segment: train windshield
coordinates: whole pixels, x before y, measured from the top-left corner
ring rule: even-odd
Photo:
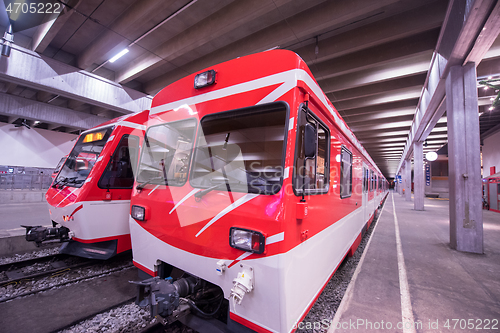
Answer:
[[[184,120],[167,123],[150,127],[145,134],[143,149],[141,160],[138,171],[137,181],[140,187],[150,184],[156,184],[174,186],[181,186],[186,182],[191,153],[197,121],[194,119],[186,119]]]
[[[267,105],[219,113],[205,116],[200,122],[200,126],[190,182],[193,187],[205,188],[209,191],[212,189],[261,194],[276,194],[281,188],[283,173],[284,147],[286,132],[287,106],[283,103],[275,103]]]
[[[114,127],[110,127],[90,132],[80,135],[76,144],[68,156],[61,170],[55,180],[52,186],[62,185],[74,187],[81,187],[87,178],[104,147]]]

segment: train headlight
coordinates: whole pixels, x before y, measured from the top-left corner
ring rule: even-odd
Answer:
[[[232,227],[230,229],[230,246],[237,249],[254,253],[259,254],[263,253],[265,248],[265,238],[263,234],[259,232],[251,230]]]
[[[197,89],[214,84],[216,80],[216,73],[214,70],[210,70],[196,75],[194,81],[194,88]]]
[[[138,206],[136,205],[132,205],[131,210],[131,216],[135,219],[140,221],[144,221],[146,218],[146,211],[145,207]]]

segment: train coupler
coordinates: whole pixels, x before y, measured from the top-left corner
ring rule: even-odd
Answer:
[[[26,240],[31,242],[35,242],[37,247],[38,247],[42,244],[70,241],[70,235],[69,237],[70,230],[65,227],[54,227],[32,226],[26,226],[22,225],[20,226],[26,228]]]
[[[184,312],[188,311],[190,307],[182,298],[195,292],[199,287],[199,280],[193,277],[182,278],[172,282],[172,279],[160,279],[159,276],[141,281],[129,281],[138,286],[138,294],[136,300],[136,304],[142,307],[149,307],[151,316],[154,317],[159,316],[169,321],[175,321]]]

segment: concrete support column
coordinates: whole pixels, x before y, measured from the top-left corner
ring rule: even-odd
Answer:
[[[446,81],[446,98],[448,129],[449,181],[450,198],[449,203],[450,227],[450,244],[452,248],[460,251],[478,253],[483,253],[483,228],[481,194],[480,145],[480,139],[478,109],[477,81],[475,63],[469,63],[464,66],[455,66],[451,68]]]
[[[423,160],[423,142],[414,142],[414,151],[413,155],[414,163],[414,209],[418,211],[424,211],[424,183]]]
[[[401,181],[402,181],[399,188],[399,193],[402,197],[405,188],[405,184],[406,178],[405,180],[406,175],[405,170],[406,165],[407,164],[403,163],[400,171]]]
[[[411,176],[411,169],[412,163],[411,165],[411,160],[406,160],[405,163],[405,180],[406,178],[405,187],[405,200],[407,201],[411,201],[411,185],[412,181]]]

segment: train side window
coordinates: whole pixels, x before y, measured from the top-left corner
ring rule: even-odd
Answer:
[[[137,163],[137,154],[139,142],[138,137],[126,134],[122,138],[112,155],[109,161],[104,173],[99,181],[98,186],[105,189],[110,188],[132,188],[134,181],[134,176],[132,167],[132,163]]]
[[[370,177],[369,176],[370,186],[369,190],[370,192],[374,191],[374,174],[373,170],[370,169],[369,173]]]
[[[301,195],[304,188],[305,194],[319,194],[328,192],[329,184],[329,150],[330,134],[326,125],[310,111],[306,113],[306,109],[303,107],[299,115],[296,150],[295,166],[293,170],[293,177],[294,191],[296,195]],[[304,143],[304,136],[306,124],[310,124],[315,129],[316,147],[314,157],[305,158]]]
[[[341,191],[340,196],[342,199],[352,196],[352,161],[353,159],[352,154],[346,147],[342,146],[341,151],[341,172],[340,187]]]
[[[363,168],[363,176],[362,189],[363,193],[366,193],[368,190],[368,169],[364,167]]]

